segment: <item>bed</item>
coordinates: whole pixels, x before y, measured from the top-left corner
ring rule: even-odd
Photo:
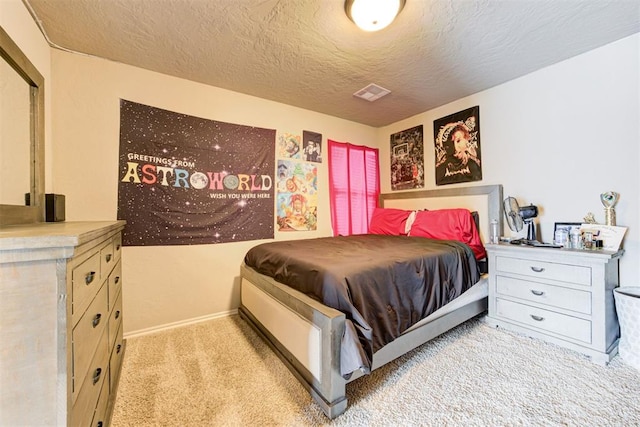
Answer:
[[[366,314],[367,309],[354,310],[342,296],[327,300],[314,292],[314,274],[306,275],[302,266],[297,270],[290,266],[273,268],[278,274],[266,271],[276,262],[262,252],[263,246],[276,246],[283,250],[282,255],[285,259],[291,256],[289,244],[277,242],[256,247],[250,251],[241,267],[241,292],[240,315],[261,334],[266,341],[308,391],[325,414],[332,419],[344,412],[347,408],[346,387],[348,383],[389,362],[454,327],[486,311],[487,307],[487,292],[486,277],[469,273],[470,267],[455,266],[477,255],[468,245],[450,241],[433,241],[424,251],[445,251],[446,264],[431,268],[442,273],[442,282],[447,284],[447,290],[439,292],[435,306],[432,299],[425,300],[432,308],[408,323],[400,313],[390,309],[386,316]],[[380,195],[380,207],[390,211],[395,209],[409,211],[427,210],[432,211],[457,208],[478,213],[478,234],[481,239],[488,234],[490,220],[497,220],[502,230],[502,185],[491,185],[385,194]],[[428,239],[416,237],[392,236],[383,240],[379,235],[365,236],[307,239],[295,243],[306,245],[318,241],[331,246],[319,250],[320,254],[332,253],[340,250],[355,254],[359,246],[370,249],[368,254],[354,256],[353,265],[374,259],[372,248],[388,247],[392,254],[418,252]],[[407,284],[413,279],[405,272],[417,270],[416,265],[404,268],[405,273],[394,273],[393,278],[407,277]],[[364,279],[373,282],[385,280],[386,266],[374,279]],[[346,291],[349,297],[361,302],[363,297],[351,289]],[[349,263],[334,263],[339,277]],[[448,277],[464,277],[464,281],[473,283],[454,284]],[[395,243],[404,245],[409,241],[410,248],[396,249]],[[296,290],[289,281],[294,276],[299,283]],[[263,264],[250,267],[247,263],[255,264],[255,260],[264,260]],[[324,264],[333,264],[331,257],[324,257]],[[404,264],[394,258],[389,264]],[[309,264],[313,274],[317,268],[315,264]],[[409,301],[405,296],[398,296],[399,301]],[[309,254],[308,245],[300,253]],[[323,282],[334,273],[323,275]],[[349,277],[350,285],[356,279]]]

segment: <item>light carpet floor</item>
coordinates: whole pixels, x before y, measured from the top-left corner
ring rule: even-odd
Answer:
[[[332,421],[325,417],[304,389],[261,338],[239,316],[236,315],[128,340],[112,422],[112,426],[640,426],[640,372],[626,365],[618,356],[606,367],[591,363],[587,357],[560,347],[488,326],[479,318],[462,325],[347,386],[348,407],[346,412]]]

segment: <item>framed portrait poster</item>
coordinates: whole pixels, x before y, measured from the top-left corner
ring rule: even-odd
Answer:
[[[434,125],[435,165],[436,185],[442,185],[469,182],[482,180],[480,140],[480,129],[479,106],[475,106],[451,115],[435,120]]]

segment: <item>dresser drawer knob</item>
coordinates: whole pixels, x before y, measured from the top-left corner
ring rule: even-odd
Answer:
[[[531,290],[531,293],[536,296],[543,296],[545,292],[536,290]]]
[[[114,280],[114,284],[118,284],[120,280],[120,276],[116,276]]]
[[[530,315],[533,320],[538,321],[539,321],[539,322],[544,320],[544,317],[539,316],[535,315]]]
[[[115,319],[118,319],[120,316],[120,312],[118,309],[115,314]]]
[[[540,273],[544,271],[545,269],[541,267],[537,267],[531,266],[531,270],[537,273]]]
[[[105,258],[107,263],[111,261],[112,257],[112,254],[108,253],[110,254],[106,254]]]
[[[95,278],[96,271],[92,271],[88,273],[87,274],[85,277],[85,284],[88,285],[92,283]]]
[[[118,243],[116,246],[116,251],[119,251],[121,247],[120,243],[119,245]]]
[[[101,368],[97,368],[94,373],[93,378],[93,382],[94,386],[99,380],[101,375],[102,370]]]
[[[99,313],[95,315],[92,321],[93,328],[97,327],[100,322],[101,318],[101,314]]]
[[[118,344],[116,348],[116,354],[119,354],[121,350],[122,346],[121,344]]]
[[[103,421],[98,421],[96,425],[96,427],[103,427]]]

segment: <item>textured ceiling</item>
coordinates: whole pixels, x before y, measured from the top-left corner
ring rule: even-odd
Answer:
[[[409,0],[395,22],[377,33],[362,32],[345,16],[343,0],[23,0],[30,9],[52,46],[96,56],[166,74],[300,107],[376,127],[392,123],[510,80],[640,31],[640,0]],[[372,103],[352,95],[370,83],[376,83],[392,92]]]

